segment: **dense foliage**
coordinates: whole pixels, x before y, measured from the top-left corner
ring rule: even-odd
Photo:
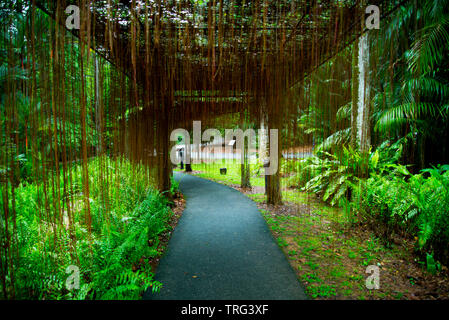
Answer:
[[[154,189],[145,187],[146,171],[133,169],[128,162],[116,163],[108,159],[106,165],[121,169],[109,179],[110,189],[110,201],[105,203],[98,183],[92,183],[91,196],[92,220],[92,230],[90,234],[85,227],[82,202],[80,165],[73,165],[71,170],[74,176],[74,191],[75,211],[70,219],[66,212],[63,218],[63,229],[58,228],[60,224],[50,219],[44,224],[40,218],[45,213],[39,194],[43,190],[42,185],[36,184],[19,185],[16,190],[17,222],[19,255],[13,262],[16,266],[16,298],[51,299],[137,299],[151,285],[156,291],[161,284],[153,281],[149,260],[160,255],[158,248],[159,243],[158,236],[168,229],[168,221],[172,213],[168,206],[166,198]],[[69,274],[65,271],[70,264],[78,267],[81,275],[78,289],[68,290],[66,284]],[[89,162],[90,180],[96,182],[100,180],[101,172],[98,159],[94,159]],[[110,206],[108,215],[105,209],[105,205]],[[50,202],[55,203],[51,197]]]
[[[120,84],[110,81],[121,74],[105,59],[89,49],[82,49],[83,43],[66,30],[58,30],[59,25],[52,17],[22,1],[0,1],[2,28],[0,34],[0,174],[1,189],[0,204],[2,212],[0,216],[0,293],[2,298],[35,299],[138,299],[149,286],[158,291],[161,284],[154,281],[149,262],[160,255],[158,236],[167,230],[172,213],[166,197],[155,189],[154,168],[131,162],[118,155],[115,128],[118,116],[112,110],[118,105],[125,108],[129,105],[125,92],[129,89],[129,78],[122,75]],[[80,274],[79,290],[67,285],[76,268]],[[130,117],[129,109],[123,116]],[[170,190],[176,193],[176,184]]]
[[[448,188],[449,180],[448,166],[444,164],[449,162],[449,120],[448,96],[449,74],[449,19],[448,0],[428,1],[418,3],[409,2],[400,7],[378,32],[370,34],[370,68],[369,72],[372,110],[368,123],[372,138],[371,149],[367,151],[359,150],[352,142],[353,121],[351,111],[354,107],[350,97],[351,77],[343,71],[351,68],[350,49],[344,52],[324,65],[308,79],[304,94],[309,100],[309,109],[297,123],[302,130],[302,141],[312,141],[315,146],[314,156],[298,161],[287,183],[288,186],[315,193],[332,205],[339,205],[348,209],[348,218],[351,223],[368,223],[388,243],[397,233],[410,237],[416,237],[416,250],[430,269],[434,270],[438,264],[437,260],[446,264],[449,262],[449,214],[448,210],[449,198]],[[338,80],[332,77],[340,70]],[[331,95],[338,96],[334,100]]]
[[[373,173],[369,179],[360,183],[355,196],[360,199],[356,208],[361,217],[371,223],[373,228],[378,230],[384,240],[388,241],[395,232],[408,234],[417,238],[416,248],[422,255],[434,257],[445,264],[449,262],[449,253],[448,249],[449,237],[449,165],[444,165],[437,168],[425,169],[419,174],[413,175],[403,166],[392,166],[381,173]]]

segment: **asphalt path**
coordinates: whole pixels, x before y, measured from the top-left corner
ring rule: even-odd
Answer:
[[[226,186],[190,175],[176,172],[175,177],[180,183],[180,189],[186,200],[186,207],[171,237],[167,249],[158,266],[155,278],[164,285],[158,294],[152,294],[149,289],[144,295],[144,299],[165,300],[291,300],[306,299],[306,295],[286,257],[276,243],[255,203],[238,191]]]

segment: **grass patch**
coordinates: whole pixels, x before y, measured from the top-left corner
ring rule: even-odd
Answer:
[[[229,185],[240,185],[241,181],[241,168],[240,164],[228,161],[221,161],[223,162],[208,163],[192,164],[192,169],[196,176],[207,179],[224,184]],[[252,186],[264,187],[264,177],[259,175],[258,166],[254,164],[250,164],[250,169],[251,173],[250,180]],[[220,175],[220,168],[226,168],[227,170],[226,175]],[[175,171],[182,171],[179,169],[175,169]]]

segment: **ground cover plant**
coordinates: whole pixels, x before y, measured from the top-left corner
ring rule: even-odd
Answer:
[[[38,219],[42,212],[42,185],[35,183],[25,183],[17,186],[15,196],[17,215],[17,239],[20,250],[17,257],[12,262],[15,267],[15,298],[21,299],[138,299],[149,287],[157,291],[161,284],[153,280],[152,262],[162,255],[164,248],[160,246],[160,236],[172,231],[170,223],[173,213],[166,198],[149,184],[146,171],[142,168],[135,168],[128,161],[106,159],[101,162],[94,158],[89,161],[89,178],[92,182],[90,191],[91,217],[91,229],[90,234],[85,226],[86,216],[82,209],[81,169],[79,164],[73,164],[70,170],[73,180],[72,198],[74,203],[70,215],[65,209],[63,217],[45,217],[45,223]],[[67,268],[73,265],[81,272],[78,287],[71,289],[67,286],[71,273],[66,272]],[[101,184],[101,164],[120,169],[110,176],[105,184]],[[109,199],[104,199],[101,189],[109,186]],[[52,205],[59,205],[54,198],[50,195],[47,201]],[[5,290],[13,290],[9,286]]]

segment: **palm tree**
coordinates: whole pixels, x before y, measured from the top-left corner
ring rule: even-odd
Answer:
[[[445,132],[448,128],[446,119],[449,114],[449,71],[447,62],[449,45],[449,25],[448,0],[438,0],[434,1],[426,0],[415,6],[411,3],[399,10],[387,29],[385,33],[385,58],[384,65],[379,70],[380,87],[375,100],[376,110],[376,131],[387,132],[394,135],[412,135],[412,144],[417,145],[418,161],[418,167],[423,169],[432,159],[426,149],[427,142],[438,145],[443,142],[439,147],[444,149],[448,138]],[[393,46],[398,47],[392,55],[388,54]],[[399,37],[406,40],[398,46]],[[394,71],[394,76],[389,75]],[[442,151],[447,154],[447,149]]]

